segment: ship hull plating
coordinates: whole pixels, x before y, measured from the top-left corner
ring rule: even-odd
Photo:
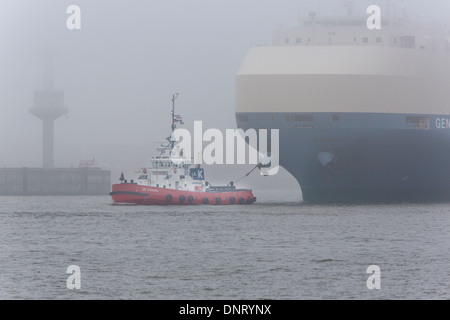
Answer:
[[[280,129],[280,164],[297,179],[301,187],[304,201],[309,202],[409,202],[450,201],[450,132],[450,116],[403,114],[347,113],[236,113],[238,126],[243,129],[256,128]]]

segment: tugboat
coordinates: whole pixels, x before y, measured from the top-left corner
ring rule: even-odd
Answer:
[[[152,157],[151,166],[140,169],[136,180],[127,181],[122,173],[119,179],[120,183],[112,185],[112,191],[110,195],[115,203],[147,205],[242,205],[254,203],[256,198],[250,189],[237,189],[232,181],[226,186],[213,186],[205,180],[204,169],[199,165],[193,165],[193,161],[183,156],[183,150],[175,147],[174,132],[178,124],[184,124],[181,116],[175,114],[175,100],[179,94],[173,94],[172,99],[172,114],[171,136],[166,138],[167,142],[160,145],[157,149],[157,156]]]

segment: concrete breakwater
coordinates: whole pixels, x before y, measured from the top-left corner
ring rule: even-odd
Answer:
[[[0,168],[0,196],[50,196],[89,195],[108,195],[111,189],[111,175],[110,171],[97,168],[84,167],[80,168]]]

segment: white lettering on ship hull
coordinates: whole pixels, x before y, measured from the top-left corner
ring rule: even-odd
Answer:
[[[436,124],[436,128],[441,129],[450,129],[450,118],[437,118],[436,121],[435,126]]]

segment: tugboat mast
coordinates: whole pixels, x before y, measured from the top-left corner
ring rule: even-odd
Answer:
[[[178,93],[174,93],[176,94],[173,94],[171,101],[172,99],[172,134],[176,128],[175,121],[175,101],[177,98],[179,94]]]
[[[177,98],[179,94],[178,93],[174,93],[172,97],[172,113],[171,111],[172,119],[172,127],[171,125],[172,130],[172,134],[169,141],[170,141],[170,148],[173,149],[174,147],[174,145],[175,141],[171,138],[173,138],[173,134],[176,128],[175,121],[175,101]]]

